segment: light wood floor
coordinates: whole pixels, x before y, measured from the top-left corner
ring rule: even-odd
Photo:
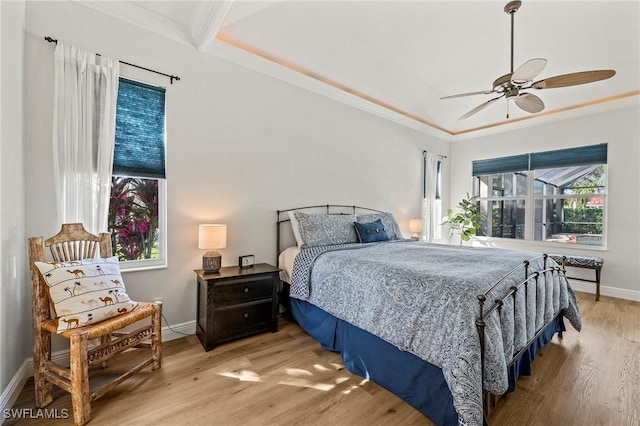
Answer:
[[[345,370],[339,355],[324,350],[295,324],[281,319],[279,332],[262,334],[222,345],[205,353],[194,335],[164,343],[164,368],[154,373],[145,371],[130,379],[93,404],[91,425],[333,425],[432,425],[426,417],[384,389]],[[501,401],[490,420],[491,425],[640,425],[640,303],[604,297],[596,303],[592,294],[579,293],[578,297],[583,318],[583,330],[580,334],[570,328],[562,341],[556,337],[537,355],[532,376],[520,379],[516,390]],[[13,408],[34,408],[33,385],[30,379]],[[70,420],[8,420],[5,425],[25,425],[72,424]],[[60,390],[49,409],[70,409],[70,398]]]

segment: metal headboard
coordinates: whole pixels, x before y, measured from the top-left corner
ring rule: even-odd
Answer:
[[[281,249],[281,224],[289,222],[288,212],[293,211],[299,211],[329,214],[354,214],[367,212],[380,213],[384,213],[384,211],[366,207],[362,207],[354,205],[332,204],[321,205],[305,206],[281,210],[277,210],[277,219],[276,224],[277,228],[276,249],[276,265]]]

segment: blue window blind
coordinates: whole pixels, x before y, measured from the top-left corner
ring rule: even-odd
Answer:
[[[607,164],[607,144],[599,144],[588,146],[536,153],[530,154],[530,170],[544,169],[597,164]]]
[[[116,114],[116,129],[114,154],[113,175],[160,179],[166,178],[165,165],[165,89],[121,78],[119,84]]]
[[[473,166],[472,171],[473,176],[475,176],[513,172],[528,170],[529,164],[529,155],[527,154],[505,157],[473,161],[472,166]]]
[[[474,176],[504,173],[511,172],[586,165],[595,164],[607,164],[607,143],[601,144],[565,149],[525,154],[513,156],[473,161],[472,166],[472,172]]]

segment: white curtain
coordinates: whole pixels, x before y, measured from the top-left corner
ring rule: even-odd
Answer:
[[[441,204],[440,199],[436,199],[436,187],[438,176],[438,158],[436,154],[424,151],[424,169],[423,173],[424,185],[423,214],[423,231],[426,241],[430,242],[441,237]]]
[[[53,142],[54,176],[58,206],[58,216],[61,223],[83,223],[86,229],[93,233],[106,232],[115,138],[115,120],[119,73],[119,61],[107,58],[58,42],[55,52],[55,74]]]

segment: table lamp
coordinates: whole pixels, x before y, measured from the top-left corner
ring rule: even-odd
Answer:
[[[202,267],[205,273],[211,273],[218,272],[221,266],[221,254],[216,250],[226,248],[227,227],[223,224],[199,224],[199,239],[198,248],[208,250],[203,256],[202,261]]]
[[[410,232],[414,233],[411,235],[411,239],[416,240],[420,240],[420,234],[422,233],[423,227],[423,223],[422,219],[414,218],[415,219],[410,219],[409,226]]]

